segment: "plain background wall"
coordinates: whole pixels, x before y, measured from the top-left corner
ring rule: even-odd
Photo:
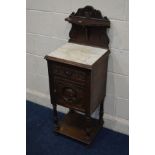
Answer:
[[[129,126],[129,59],[129,27],[128,8],[129,10],[128,0],[62,0],[27,0],[27,64],[27,99],[33,101],[37,103],[51,108],[49,93],[48,80],[47,68],[46,61],[42,58],[48,53],[49,53],[61,45],[67,42],[69,30],[70,30],[71,26],[70,24],[64,21],[64,18],[68,16],[72,11],[76,12],[79,7],[83,7],[87,5],[92,5],[96,9],[101,10],[103,15],[108,17],[111,22],[111,27],[108,33],[110,40],[110,46],[111,54],[109,59],[108,70],[107,89],[107,93],[105,101],[105,112],[104,116],[105,122],[105,127],[109,128],[113,130],[128,134]],[[58,109],[65,112],[67,110],[61,107]]]

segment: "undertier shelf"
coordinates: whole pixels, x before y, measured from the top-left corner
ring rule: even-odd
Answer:
[[[99,120],[92,118],[91,117],[89,128],[89,137],[86,131],[87,125],[89,124],[87,124],[85,115],[80,114],[76,112],[69,112],[69,113],[65,115],[64,119],[59,123],[59,128],[55,130],[58,133],[69,137],[82,142],[86,144],[90,144],[92,142],[96,135],[98,131],[102,128],[102,124],[99,123]]]

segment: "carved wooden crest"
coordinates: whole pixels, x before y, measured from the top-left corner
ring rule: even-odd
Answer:
[[[71,30],[69,34],[70,37],[69,42],[71,42],[83,44],[87,45],[100,47],[104,48],[108,48],[109,40],[108,36],[107,35],[107,28],[110,28],[110,22],[108,18],[107,17],[103,17],[100,11],[95,9],[91,6],[87,6],[83,8],[79,8],[77,12],[75,13],[73,12],[68,18],[64,19],[72,24],[72,26]]]

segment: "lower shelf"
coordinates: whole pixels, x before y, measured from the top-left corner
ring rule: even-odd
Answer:
[[[89,125],[90,123],[89,130],[89,137],[86,131],[87,125],[88,125],[86,121],[85,116],[76,112],[69,112],[69,113],[65,115],[64,119],[59,123],[59,128],[58,128],[55,130],[56,132],[64,135],[77,140],[84,143],[89,144],[92,142],[96,135],[98,131],[102,128],[102,124],[99,123],[99,120],[92,118],[91,119]]]

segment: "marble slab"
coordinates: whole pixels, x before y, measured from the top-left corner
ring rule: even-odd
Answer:
[[[105,54],[108,50],[106,49],[95,47],[94,47],[83,45],[72,43],[67,43],[65,44],[59,48],[47,55],[50,57],[51,57],[68,61],[70,61],[86,65],[93,65],[101,56]]]

